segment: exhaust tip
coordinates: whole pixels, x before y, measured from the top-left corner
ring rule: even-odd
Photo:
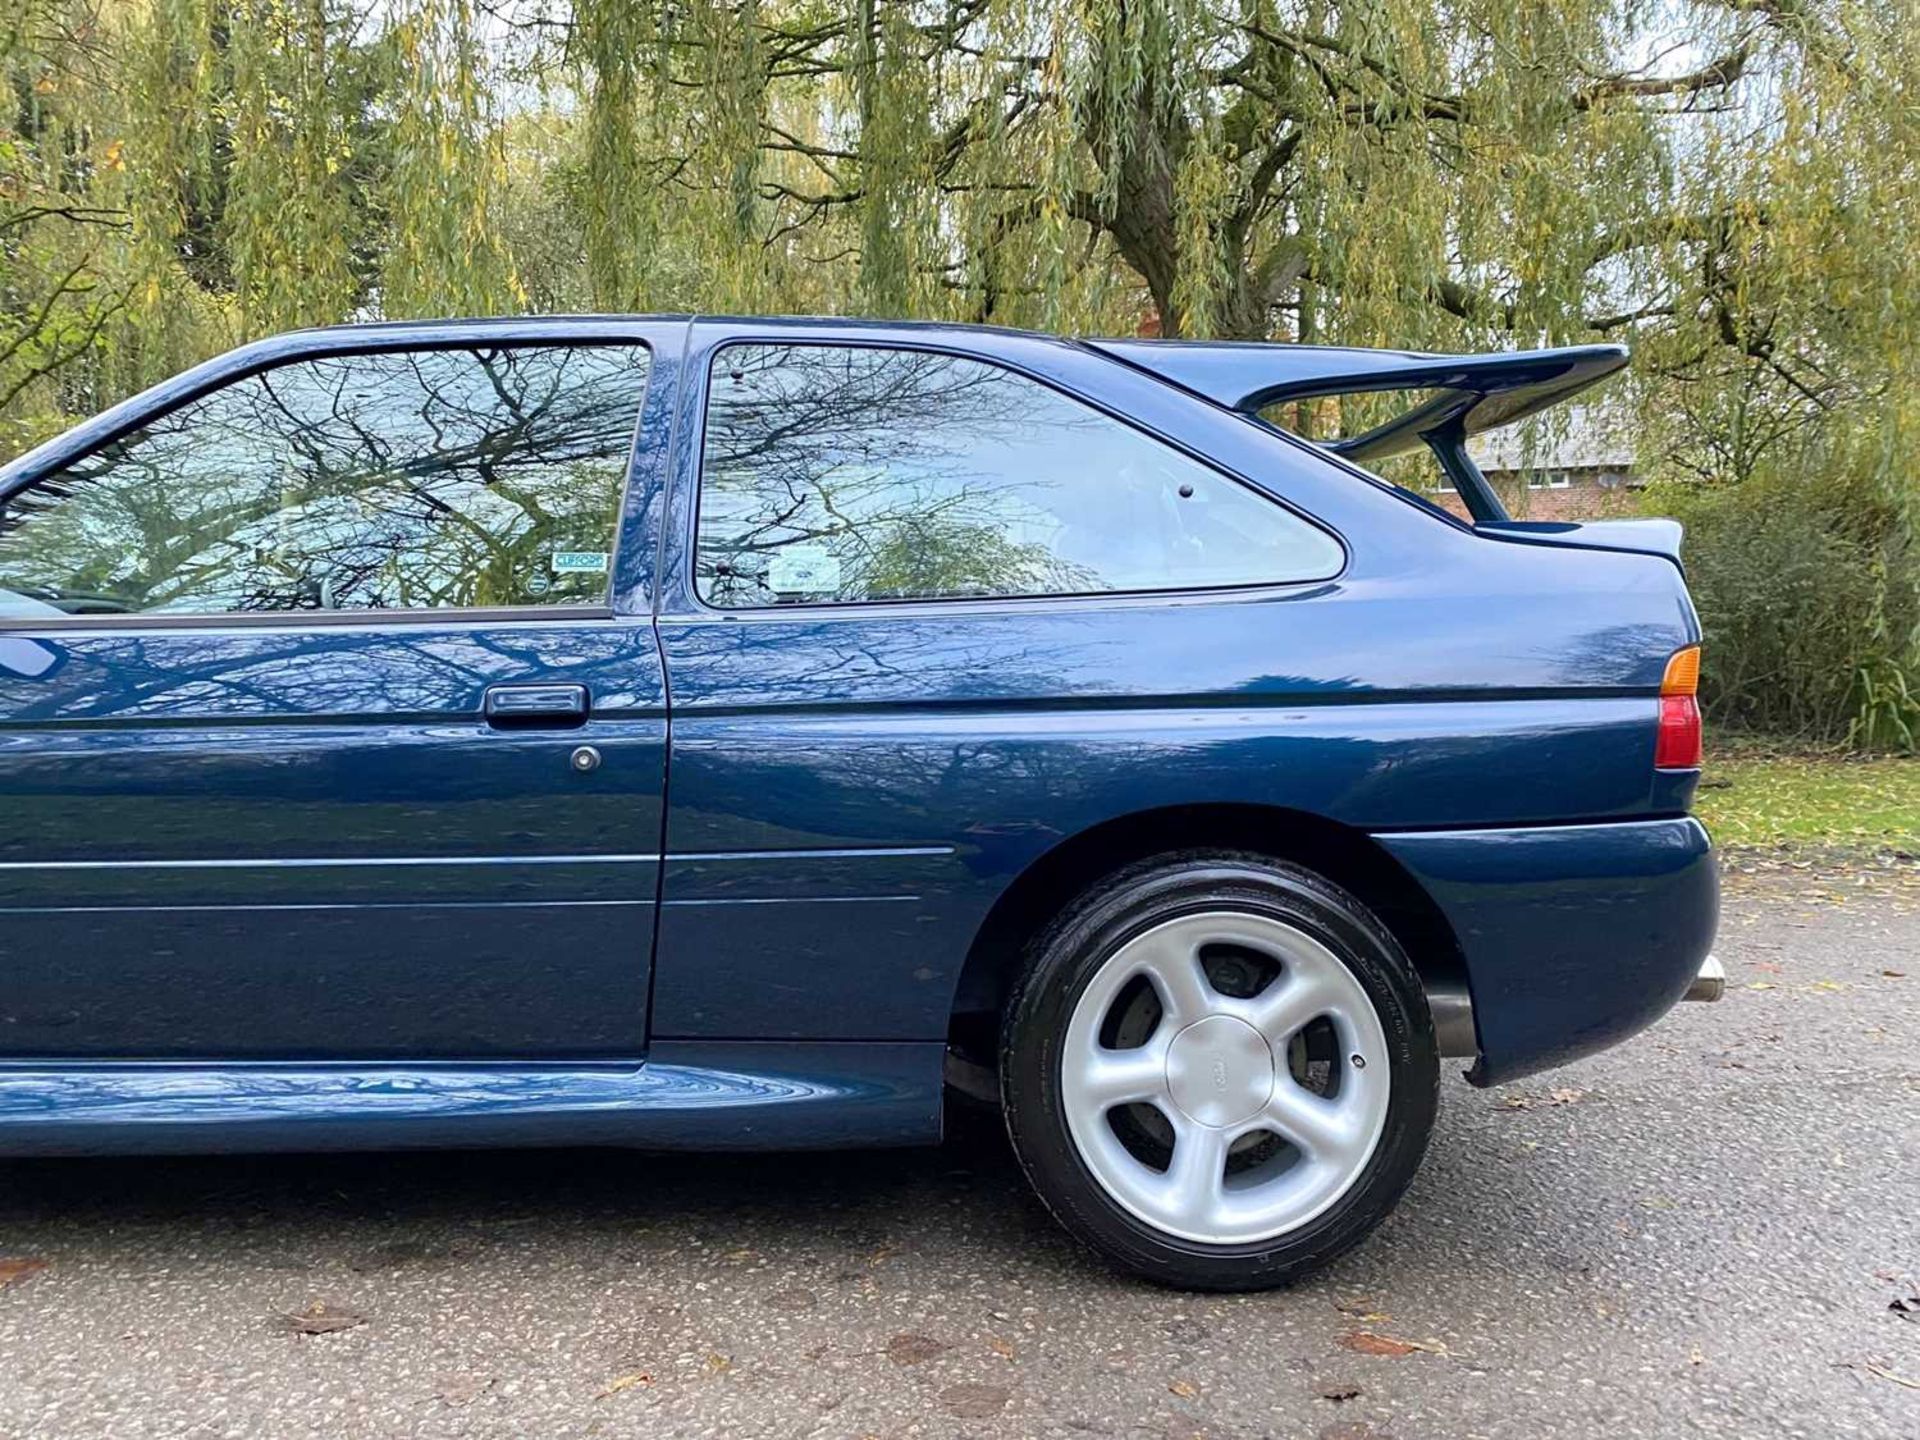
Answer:
[[[1726,988],[1726,974],[1723,966],[1716,956],[1710,954],[1703,962],[1699,971],[1682,998],[1686,1001],[1701,1002],[1716,1002],[1723,998]]]

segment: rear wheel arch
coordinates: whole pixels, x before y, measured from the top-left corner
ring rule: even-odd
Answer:
[[[1107,877],[1064,908],[1033,944],[1005,1005],[998,1062],[1000,1106],[1014,1151],[1041,1201],[1072,1235],[1122,1270],[1165,1284],[1208,1290],[1264,1289],[1314,1273],[1368,1234],[1392,1210],[1418,1167],[1433,1126],[1438,1096],[1438,1053],[1421,979],[1404,950],[1364,904],[1298,863],[1212,846],[1155,856]]]
[[[991,1065],[998,1043],[999,1019],[1030,942],[1074,898],[1097,881],[1128,866],[1168,853],[1201,849],[1248,852],[1306,867],[1354,896],[1380,919],[1409,957],[1427,988],[1467,989],[1467,972],[1457,937],[1436,904],[1399,862],[1365,832],[1309,812],[1257,804],[1201,804],[1144,810],[1105,821],[1066,838],[1029,863],[995,902],[974,938],[957,984],[950,1020],[948,1043],[965,1060]]]

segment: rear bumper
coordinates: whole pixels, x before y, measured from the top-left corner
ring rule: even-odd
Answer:
[[[1717,870],[1706,831],[1695,819],[1685,817],[1653,821],[1509,829],[1381,834],[1375,837],[1420,882],[1451,924],[1467,968],[1479,1055],[1467,1078],[1480,1086],[1505,1082],[1611,1046],[1650,1025],[1689,992],[1711,950],[1718,914]]]

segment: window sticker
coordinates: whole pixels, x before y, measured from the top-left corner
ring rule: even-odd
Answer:
[[[765,583],[776,595],[830,593],[838,591],[842,582],[841,561],[824,547],[815,545],[787,545],[776,552],[770,562]]]
[[[569,551],[557,551],[552,554],[551,567],[555,574],[603,574],[609,569],[609,552]]]

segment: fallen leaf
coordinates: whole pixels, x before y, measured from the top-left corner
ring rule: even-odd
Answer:
[[[1698,1345],[1691,1347],[1689,1354],[1689,1363],[1694,1366],[1700,1366],[1706,1364],[1706,1357]]]
[[[1840,992],[1848,988],[1845,984],[1828,979],[1823,979],[1811,982],[1809,988],[1817,991],[1830,992]]]
[[[1371,1331],[1354,1331],[1340,1335],[1340,1344],[1351,1350],[1357,1350],[1361,1356],[1410,1356],[1416,1350],[1425,1356],[1452,1356],[1453,1352],[1436,1340],[1403,1340],[1397,1336]]]
[[[51,1262],[37,1258],[0,1256],[0,1289],[51,1268]]]
[[[717,1374],[729,1370],[732,1365],[731,1357],[717,1353],[710,1353],[706,1358],[705,1366],[709,1373]]]
[[[776,1309],[791,1311],[797,1311],[811,1308],[816,1304],[817,1298],[813,1291],[802,1288],[794,1288],[780,1291],[769,1296],[768,1303]]]
[[[649,1372],[634,1372],[616,1378],[595,1395],[594,1399],[604,1399],[635,1387],[650,1387],[655,1383]]]
[[[1319,1392],[1319,1398],[1337,1404],[1354,1399],[1361,1395],[1362,1391],[1360,1385],[1349,1383],[1341,1383],[1323,1387]]]
[[[940,1393],[940,1398],[950,1414],[959,1418],[980,1419],[991,1417],[1004,1408],[1010,1398],[1010,1391],[1004,1387],[980,1384],[969,1383],[952,1386]]]
[[[1011,1342],[995,1337],[989,1337],[987,1341],[988,1347],[997,1355],[1006,1360],[1011,1361],[1015,1358],[1016,1352],[1015,1346]]]
[[[1414,1343],[1367,1331],[1353,1331],[1340,1337],[1338,1343],[1345,1348],[1361,1354],[1397,1357],[1415,1353],[1424,1348]]]
[[[1897,1298],[1889,1304],[1888,1309],[1906,1319],[1920,1319],[1920,1293],[1914,1296]]]
[[[355,1328],[365,1323],[365,1317],[357,1312],[323,1301],[316,1300],[302,1311],[286,1313],[280,1317],[282,1328],[299,1334],[320,1335],[335,1333]]]
[[[1167,1388],[1172,1393],[1181,1398],[1190,1400],[1196,1398],[1199,1392],[1197,1387],[1187,1380],[1177,1380],[1170,1383]]]
[[[945,1343],[926,1335],[910,1333],[901,1333],[893,1337],[886,1346],[886,1355],[896,1365],[909,1366],[930,1360],[945,1351],[948,1347]]]
[[[1774,983],[1763,981],[1749,982],[1747,987],[1749,990],[1762,991],[1770,990],[1778,988]]]
[[[1590,1092],[1583,1089],[1568,1087],[1558,1087],[1541,1096],[1517,1095],[1507,1097],[1502,1101],[1504,1109],[1523,1110],[1539,1107],[1555,1107],[1575,1104],[1584,1100]]]
[[[1906,972],[1890,969],[1884,969],[1879,973],[1886,978],[1906,978]]]

